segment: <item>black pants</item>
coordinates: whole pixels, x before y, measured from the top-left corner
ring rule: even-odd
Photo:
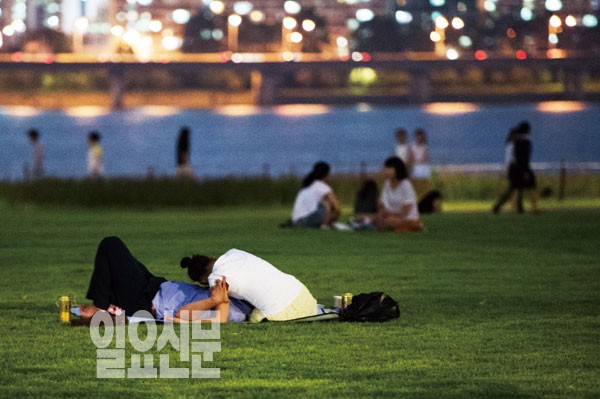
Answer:
[[[158,291],[160,286],[166,279],[152,275],[143,264],[135,259],[121,239],[117,237],[106,237],[99,243],[94,263],[94,269],[87,294],[87,298],[93,301],[94,305],[101,309],[106,309],[113,304],[125,310],[126,315],[130,316],[139,310],[151,311],[151,303],[152,299]]]

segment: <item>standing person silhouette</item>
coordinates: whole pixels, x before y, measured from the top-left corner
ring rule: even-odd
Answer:
[[[104,172],[103,157],[103,151],[100,144],[101,136],[97,131],[93,131],[88,134],[88,147],[87,166],[88,176],[92,178],[98,178],[102,176]]]
[[[28,135],[30,143],[33,148],[33,156],[31,173],[30,177],[34,179],[42,177],[43,173],[43,150],[39,140],[39,133],[36,129],[32,129],[28,131]]]
[[[504,162],[506,170],[506,176],[509,181],[509,186],[506,190],[500,197],[495,204],[493,208],[493,213],[498,214],[506,202],[513,197],[515,183],[513,181],[515,174],[511,172],[511,168],[514,168],[514,142],[516,138],[517,134],[517,128],[511,128],[508,134],[505,144],[505,151]],[[513,202],[513,206],[515,205]]]
[[[177,176],[182,177],[192,177],[193,175],[191,167],[190,148],[190,129],[187,127],[183,127],[180,129],[179,136],[177,142],[176,152],[176,156]]]
[[[524,190],[530,191],[531,211],[536,213],[538,209],[538,198],[536,177],[531,167],[530,160],[531,162],[532,144],[530,138],[531,127],[528,121],[523,121],[516,127],[516,135],[514,143],[514,155],[515,169],[513,172],[515,175],[515,185],[516,193],[515,200],[517,212],[522,213],[524,212],[522,200]]]
[[[410,172],[412,183],[413,183],[418,194],[421,195],[429,190],[429,182],[431,178],[431,168],[429,162],[429,146],[425,130],[421,128],[417,128],[415,131],[415,141],[410,146]]]
[[[395,132],[396,142],[395,151],[395,155],[401,159],[405,164],[406,166],[410,168],[409,160],[410,148],[407,137],[407,133],[406,129],[402,128],[398,128]]]
[[[523,200],[523,190],[531,190],[531,206],[532,212],[537,212],[538,203],[538,199],[536,178],[530,164],[532,145],[529,136],[531,128],[529,123],[524,121],[510,131],[505,150],[505,161],[508,165],[508,171],[509,187],[498,200],[492,209],[495,214],[499,213],[504,203],[510,199],[512,204],[512,210],[520,213],[524,213]]]

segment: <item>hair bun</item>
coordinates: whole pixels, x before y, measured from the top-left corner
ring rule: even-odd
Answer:
[[[192,261],[190,257],[185,257],[181,259],[180,264],[181,268],[187,268],[191,265]]]

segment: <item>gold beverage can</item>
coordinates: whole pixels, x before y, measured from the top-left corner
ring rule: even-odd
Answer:
[[[61,296],[59,300],[59,318],[60,322],[65,323],[69,323],[70,321],[70,315],[71,301],[69,297],[67,296]]]
[[[352,293],[344,293],[342,296],[342,306],[344,309],[349,305],[352,303],[352,299],[353,297]]]

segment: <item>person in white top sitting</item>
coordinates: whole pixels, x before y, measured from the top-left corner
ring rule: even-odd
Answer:
[[[199,255],[183,258],[180,263],[182,268],[187,268],[188,276],[194,281],[211,287],[218,286],[219,281],[225,281],[227,286],[227,292],[230,297],[246,301],[255,308],[249,316],[249,322],[259,322],[266,318],[271,321],[284,321],[317,314],[317,302],[305,285],[293,276],[282,272],[266,261],[250,253],[236,249],[231,249],[218,258]]]
[[[419,217],[417,199],[415,191],[408,177],[406,167],[403,161],[399,158],[394,156],[387,159],[384,164],[384,171],[385,181],[378,205],[378,210],[374,224],[377,229],[382,230],[390,230],[398,232],[421,231],[423,227]]]
[[[302,188],[297,194],[292,211],[291,220],[293,226],[314,228],[325,227],[330,227],[340,218],[340,205],[331,187],[327,184],[327,180],[330,170],[330,165],[322,161],[315,164],[312,170],[304,179]]]

